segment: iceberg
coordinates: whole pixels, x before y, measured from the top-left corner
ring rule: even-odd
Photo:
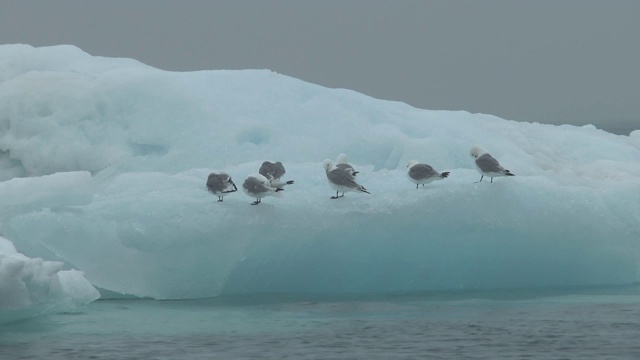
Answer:
[[[18,252],[12,242],[0,236],[0,324],[47,313],[51,311],[60,311],[72,309],[79,305],[89,303],[99,298],[99,293],[84,277],[82,272],[75,270],[63,270],[64,263],[55,261],[46,261],[40,258],[29,258]]]
[[[0,56],[0,231],[21,253],[78,269],[93,286],[106,293],[165,299],[194,299],[229,294],[287,293],[376,294],[468,289],[490,289],[631,284],[640,281],[640,130],[622,137],[589,126],[559,126],[511,121],[484,114],[416,109],[404,103],[379,100],[346,89],[329,89],[267,70],[168,72],[131,60],[92,56],[73,46],[34,47],[27,45],[1,45]],[[215,169],[229,174],[238,185],[265,161],[282,161],[293,184],[286,187],[281,198],[268,197],[255,207],[241,190],[227,195],[223,203],[206,190],[207,175]],[[349,193],[334,201],[321,162],[342,153],[347,154],[369,194]],[[517,176],[480,182],[468,149],[480,144]],[[417,189],[406,177],[406,164],[414,159],[450,173],[448,178]]]

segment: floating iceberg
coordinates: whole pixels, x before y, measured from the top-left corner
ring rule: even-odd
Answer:
[[[162,71],[128,59],[93,57],[72,46],[34,48],[26,45],[4,45],[0,47],[0,151],[0,230],[25,255],[64,263],[83,272],[94,286],[114,292],[158,299],[195,298],[244,293],[384,293],[444,290],[628,284],[640,281],[640,131],[619,137],[592,127],[557,126],[509,121],[489,115],[415,109],[403,103],[378,100],[346,89],[328,89],[266,70],[179,72]],[[221,203],[204,186],[211,169],[227,172],[239,184],[265,161],[282,161],[295,184],[287,187],[282,198],[267,198],[258,206],[249,206],[253,200],[241,192],[230,194]],[[321,162],[344,152],[359,171],[358,180],[371,194],[352,193],[334,201]],[[517,176],[481,183],[468,149],[479,143]],[[407,163],[415,158],[451,175],[447,179],[418,188],[405,177]]]
[[[75,270],[63,270],[64,263],[55,261],[45,261],[39,258],[29,258],[18,252],[10,241],[0,236],[0,323],[11,321],[34,316],[52,311],[69,310],[80,304],[86,304],[99,298],[99,293],[84,277],[82,272]]]

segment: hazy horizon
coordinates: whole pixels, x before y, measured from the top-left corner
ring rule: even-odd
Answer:
[[[640,2],[616,0],[608,2],[592,0],[543,1],[471,0],[447,1],[398,1],[352,0],[347,2],[278,0],[200,1],[113,0],[109,1],[59,0],[54,2],[42,0],[7,0],[0,3],[0,44],[24,43],[36,46],[72,44],[93,55],[133,58],[157,68],[176,71],[231,69],[268,69],[326,87],[351,89],[380,99],[401,101],[420,108],[438,110],[459,110],[490,114],[512,120],[558,124],[593,125],[610,132],[625,134],[640,128],[640,73],[637,69],[640,62]]]

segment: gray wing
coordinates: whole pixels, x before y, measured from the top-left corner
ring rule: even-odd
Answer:
[[[476,164],[481,171],[487,173],[499,173],[504,171],[504,168],[500,165],[498,161],[489,154],[488,153],[478,157],[475,161]]]
[[[425,179],[441,175],[433,169],[430,165],[424,164],[417,164],[412,166],[409,171],[409,175],[412,179],[419,180]]]
[[[327,173],[327,178],[328,176],[329,181],[336,185],[362,192],[370,194],[365,187],[361,185],[356,182],[354,177],[348,172],[341,169],[337,168]]]
[[[211,191],[217,192],[221,192],[224,190],[225,186],[223,182],[224,175],[215,173],[211,173],[210,175],[209,173],[208,179],[206,183],[207,188]]]
[[[336,164],[336,167],[341,169],[353,172],[354,170],[354,169],[350,164],[344,163],[339,163],[341,164]]]
[[[282,163],[280,162],[276,162],[274,165],[274,179],[280,179],[286,172],[286,171]]]
[[[254,194],[258,194],[267,192],[271,189],[265,185],[260,181],[253,177],[249,177],[244,181],[243,186],[243,188],[247,190],[249,192]]]
[[[268,179],[270,179],[274,178],[275,170],[275,164],[268,161],[264,161],[266,162],[263,162],[259,170],[259,174],[263,175],[264,176]]]
[[[272,163],[268,161],[264,161],[259,170],[259,173],[264,176],[270,180],[276,180],[281,178],[286,172],[284,167],[281,162]]]
[[[206,185],[209,191],[216,193],[226,193],[233,192],[237,191],[237,189],[231,178],[228,174],[224,173],[210,173]]]
[[[360,187],[360,185],[356,183],[354,177],[344,170],[337,168],[327,173],[328,179],[333,183],[337,185],[356,189]]]

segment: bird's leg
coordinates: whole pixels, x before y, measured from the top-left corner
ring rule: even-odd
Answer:
[[[493,179],[493,177],[491,177],[491,179],[490,183],[492,183]]]
[[[336,196],[331,196],[331,199],[338,199],[339,198],[338,193],[338,191],[336,191]]]
[[[416,189],[420,188],[419,187],[419,184],[416,184]]]
[[[262,201],[260,200],[262,199],[258,198],[252,203],[250,204],[252,205],[256,205],[260,203]]]
[[[483,175],[481,175],[481,179],[478,181],[474,183],[478,183],[482,181],[483,177]]]
[[[218,197],[218,202],[223,202],[223,197],[219,196]]]

